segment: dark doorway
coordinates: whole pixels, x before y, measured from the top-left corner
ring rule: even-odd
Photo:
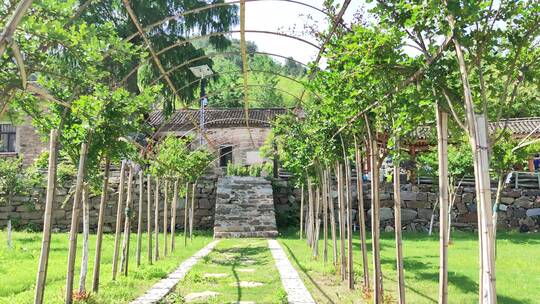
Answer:
[[[228,145],[226,146],[220,146],[220,167],[226,167],[229,162],[231,163],[233,162],[232,151],[232,146]]]

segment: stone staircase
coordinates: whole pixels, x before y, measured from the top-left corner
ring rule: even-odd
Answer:
[[[276,225],[272,186],[270,181],[260,177],[251,177],[225,176],[218,179],[217,186],[214,229],[214,238],[243,238],[250,237],[275,238],[278,234]]]

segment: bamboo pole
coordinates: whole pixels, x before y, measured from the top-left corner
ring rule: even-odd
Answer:
[[[163,222],[164,244],[163,255],[166,257],[168,253],[168,208],[167,203],[168,205],[169,180],[165,178],[164,193],[164,205]]]
[[[133,173],[134,169],[132,165],[130,165],[129,168],[126,204],[125,211],[124,228],[124,232],[122,248],[121,267],[121,271],[123,271],[125,276],[128,276],[129,256],[130,241],[131,227],[131,218],[133,206],[133,201],[132,197],[133,191],[132,187],[133,183]]]
[[[356,136],[354,137],[355,145],[355,157],[357,172],[357,191],[358,209],[359,231],[361,243],[363,274],[363,284],[364,290],[370,290],[369,268],[368,263],[367,247],[366,236],[365,213],[363,191],[363,166],[361,154],[360,150]]]
[[[117,207],[116,225],[115,234],[115,240],[113,257],[112,266],[112,280],[115,281],[117,273],[118,265],[118,258],[120,242],[121,227],[123,210],[124,190],[125,174],[125,170],[126,162],[123,160],[121,164],[120,176],[119,187],[119,193]]]
[[[187,239],[188,223],[189,201],[189,182],[187,182],[186,185],[186,192],[184,208],[184,246],[187,246]]]
[[[192,195],[191,199],[190,218],[190,228],[189,226],[190,234],[190,241],[192,241],[193,237],[193,230],[194,212],[195,195],[196,191],[196,183],[195,181],[192,185]]]
[[[303,236],[303,231],[304,213],[304,185],[302,182],[301,187],[301,196],[300,215],[300,240],[302,240]]]
[[[106,157],[105,161],[104,176],[101,195],[100,202],[96,240],[96,245],[94,262],[93,275],[92,289],[94,293],[98,292],[99,288],[100,270],[102,245],[103,237],[103,231],[105,211],[105,206],[107,201],[108,193],[109,181],[110,159]]]
[[[328,191],[328,198],[330,213],[331,234],[333,247],[332,245],[333,253],[333,264],[336,268],[337,266],[338,259],[337,250],[337,239],[336,226],[335,217],[334,202],[332,194],[332,183],[331,170],[327,168],[326,170],[327,172],[327,186],[329,190]]]
[[[155,261],[159,260],[159,208],[160,185],[160,181],[159,177],[155,177],[156,181],[154,196],[155,201],[154,208],[154,220],[155,242],[155,246],[154,257]]]
[[[79,295],[84,296],[86,295],[86,280],[88,271],[89,255],[89,188],[87,183],[85,183],[83,189],[82,202],[82,210],[83,212],[82,216],[83,220],[83,239],[81,267],[79,281],[79,289],[78,291]]]
[[[439,268],[439,303],[444,304],[448,303],[448,238],[447,234],[448,218],[449,193],[448,184],[448,152],[447,148],[448,140],[448,127],[447,122],[448,116],[446,112],[441,111],[440,106],[437,105],[436,109],[437,121],[438,148],[439,176],[439,192],[440,212],[439,219],[440,223],[439,228],[440,245]]]
[[[151,188],[152,190],[151,175],[147,173],[147,257],[149,265],[152,265],[152,232],[151,217],[152,197]]]
[[[137,233],[136,256],[136,263],[137,267],[140,267],[141,261],[141,256],[142,236],[142,223],[143,201],[143,192],[144,192],[143,188],[144,182],[143,177],[143,173],[142,169],[138,171],[139,175],[139,195],[138,214]]]
[[[402,237],[401,210],[401,198],[400,193],[401,189],[400,182],[400,162],[398,156],[394,160],[393,172],[394,178],[394,215],[395,231],[396,253],[396,262],[397,274],[398,303],[402,304],[406,304],[405,292],[404,269],[403,260]],[[398,155],[399,153],[400,145],[398,137],[396,137],[395,148]]]
[[[377,141],[373,139],[370,145],[372,150],[371,157],[372,193],[372,238],[374,273],[375,304],[382,303],[383,298],[382,274],[380,256],[380,211],[379,188],[379,175],[378,152]]]
[[[50,249],[51,230],[52,222],[52,209],[55,198],[56,184],[57,164],[58,144],[57,146],[58,136],[58,129],[52,129],[50,133],[49,146],[48,174],[47,179],[47,188],[44,218],[43,234],[42,241],[41,251],[38,269],[37,276],[34,300],[34,304],[42,304],[44,294],[48,265],[48,260]]]
[[[79,213],[83,186],[85,173],[85,168],[88,150],[88,142],[84,141],[81,145],[79,164],[72,210],[71,226],[70,233],[70,242],[68,256],[66,280],[65,299],[65,304],[71,304],[73,300],[73,286],[75,262],[77,246],[77,242],[79,223]]]
[[[176,214],[178,195],[178,186],[179,182],[178,178],[177,178],[174,183],[173,197],[171,211],[171,223],[170,227],[171,233],[171,253],[174,252],[175,248],[175,234],[176,218]]]
[[[310,178],[308,178],[308,217],[306,233],[307,233],[307,241],[310,248],[312,248],[313,244],[313,229],[314,231],[313,222],[314,215],[313,206],[314,203],[313,200],[312,183]]]

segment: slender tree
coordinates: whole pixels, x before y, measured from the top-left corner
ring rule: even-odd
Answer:
[[[92,292],[97,293],[99,289],[100,270],[103,236],[103,231],[105,211],[105,207],[107,200],[108,196],[109,182],[110,160],[107,156],[105,162],[103,182],[102,190],[101,194],[99,211],[97,229],[96,244],[93,273]]]
[[[122,252],[120,266],[121,272],[123,272],[125,276],[128,276],[129,257],[130,245],[131,228],[131,224],[133,209],[133,182],[134,168],[133,164],[129,165],[129,169],[127,187],[127,193],[125,209],[124,224],[124,232],[122,242]]]
[[[86,183],[83,188],[82,202],[83,212],[82,216],[83,220],[83,237],[81,266],[79,282],[79,289],[78,291],[79,295],[85,297],[86,295],[86,279],[88,271],[89,257],[89,201],[89,187]]]
[[[138,213],[137,234],[136,257],[136,263],[137,267],[139,267],[141,263],[141,258],[142,236],[142,221],[144,190],[144,178],[143,171],[142,169],[138,171],[139,175],[139,194]]]
[[[154,207],[154,221],[155,241],[155,245],[154,258],[156,262],[159,258],[159,217],[160,195],[160,181],[159,177],[155,177],[155,187],[154,198],[155,202]]]
[[[116,222],[115,237],[113,258],[112,265],[112,280],[115,282],[118,268],[118,259],[120,244],[121,229],[123,209],[124,193],[125,173],[126,163],[124,160],[121,162],[120,177],[118,189],[118,198],[117,209]]]
[[[175,237],[176,221],[176,217],[177,205],[178,195],[179,179],[177,178],[174,183],[173,196],[171,208],[171,228],[170,226],[171,234],[171,252],[174,252],[175,248]]]
[[[149,265],[153,264],[152,263],[152,228],[151,224],[152,198],[152,194],[151,190],[152,188],[151,175],[147,173],[147,257]]]

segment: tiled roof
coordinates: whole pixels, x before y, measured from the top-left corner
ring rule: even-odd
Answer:
[[[228,109],[207,109],[205,112],[205,128],[211,128],[233,126],[246,126],[245,115],[244,108],[230,108]],[[150,124],[153,126],[160,126],[165,120],[165,125],[172,126],[179,129],[194,127],[191,121],[199,123],[200,119],[200,110],[190,109],[188,110],[179,110],[174,113],[167,120],[161,111],[155,111],[150,114]],[[272,120],[279,115],[286,114],[289,109],[281,108],[271,108],[257,109],[249,109],[249,122],[250,126],[269,126]]]
[[[532,132],[532,136],[536,137],[535,135],[540,135],[540,117],[531,117],[529,118],[514,118],[506,120],[502,120],[498,122],[494,122],[489,125],[491,131],[496,127],[503,129],[506,123],[507,130],[511,132],[515,136],[519,137],[526,136]]]

